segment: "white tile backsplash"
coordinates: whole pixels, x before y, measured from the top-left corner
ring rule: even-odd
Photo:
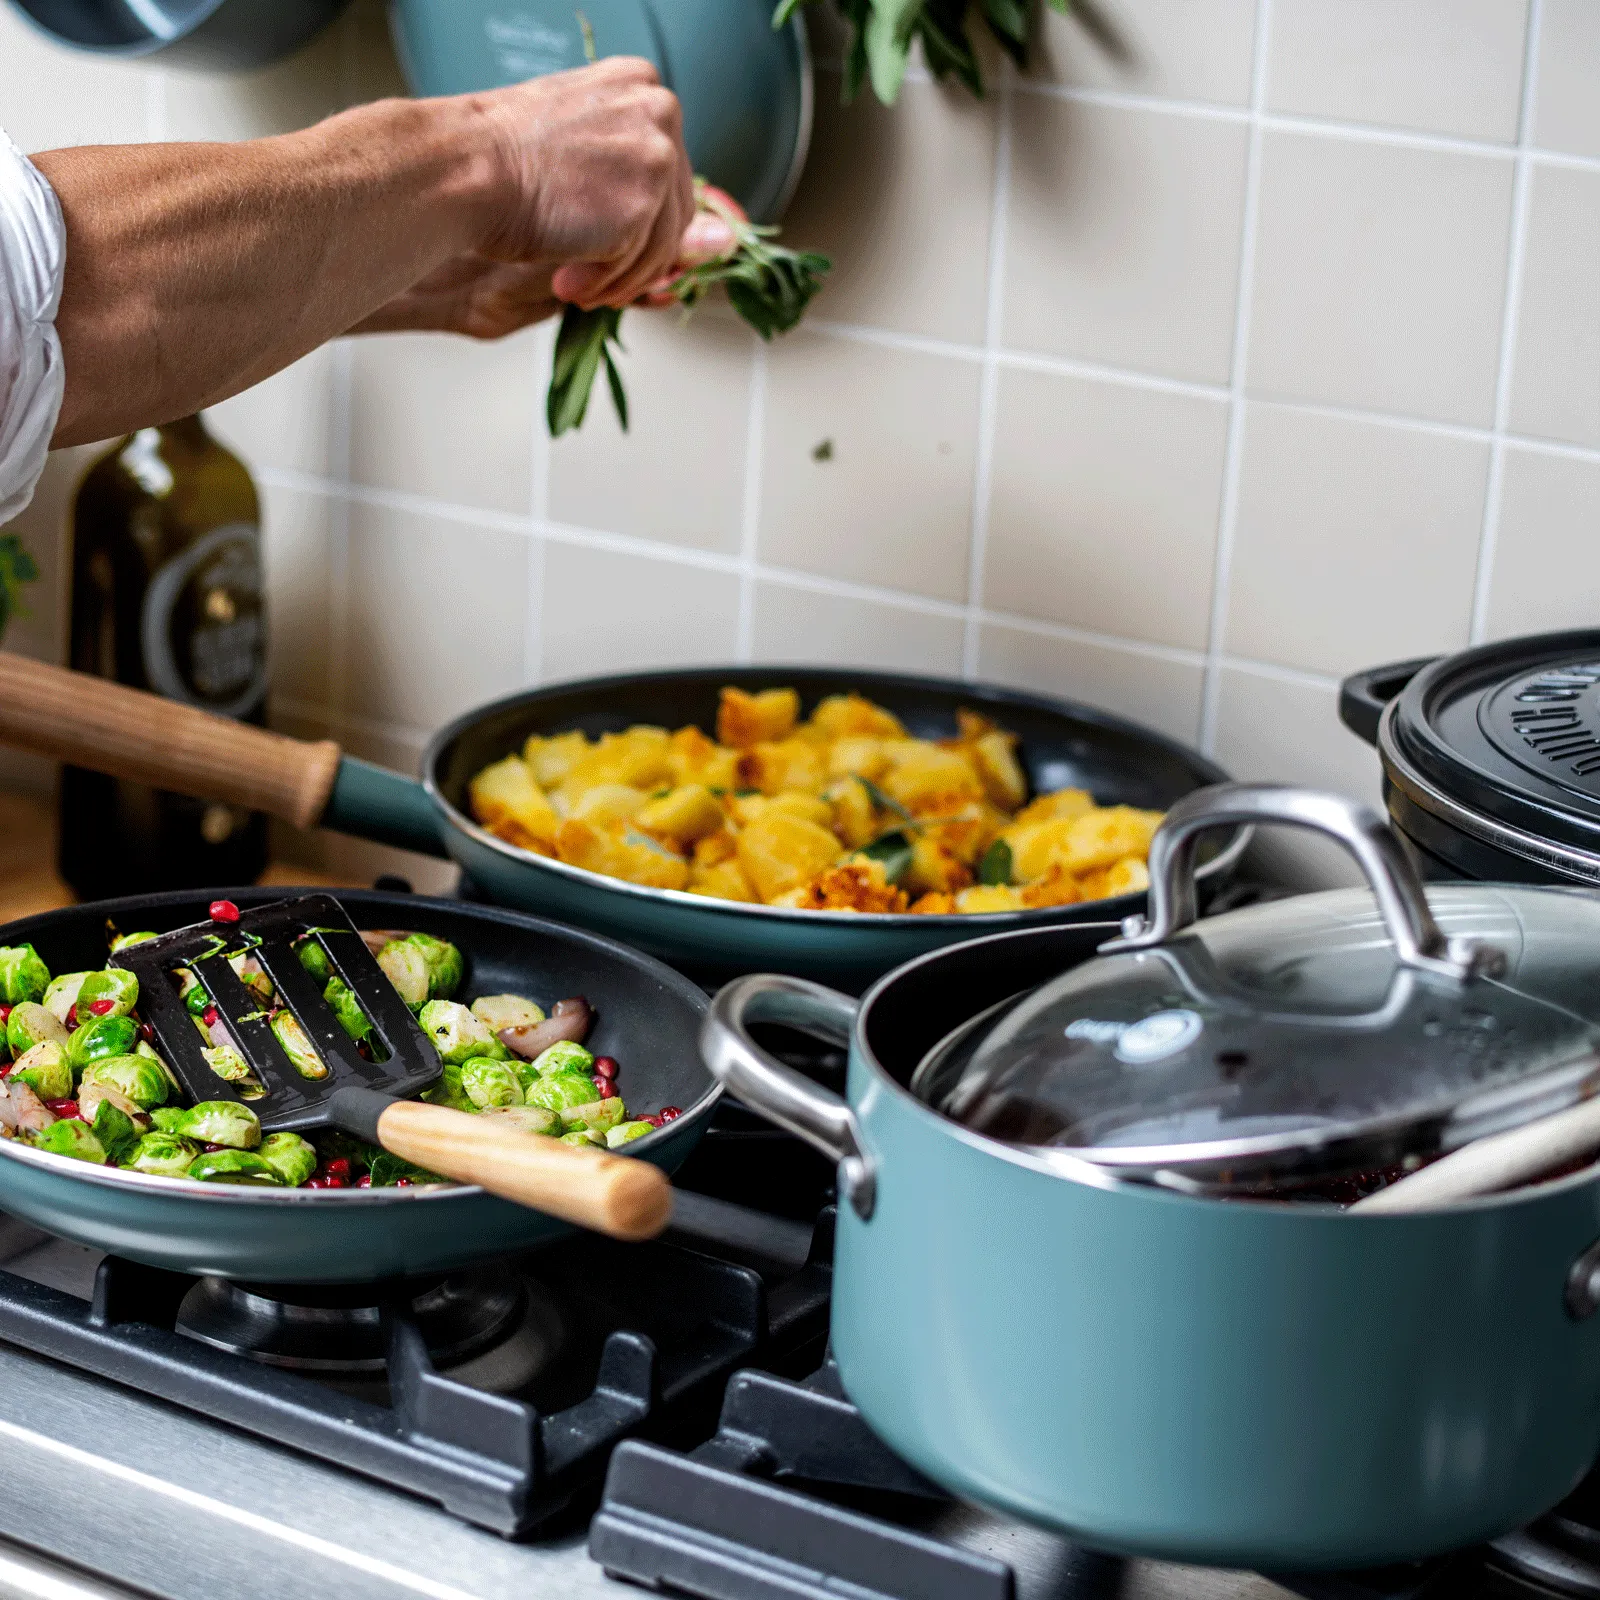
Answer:
[[[1209,748],[1240,775],[1306,778],[1376,799],[1377,761],[1335,719],[1337,675],[1353,667],[1510,633],[1600,623],[1593,551],[1600,510],[1600,5],[1594,0],[1096,0],[1120,51],[1103,54],[1081,16],[1043,15],[1030,74],[1006,73],[986,48],[993,89],[981,104],[914,71],[897,109],[838,106],[836,69],[821,71],[812,161],[788,220],[791,242],[829,249],[837,266],[811,313],[820,327],[762,346],[725,311],[624,321],[633,428],[622,435],[601,392],[579,436],[542,438],[549,328],[495,346],[424,335],[348,341],[214,409],[215,430],[255,468],[263,487],[278,722],[408,768],[427,730],[474,703],[536,680],[704,661],[808,659],[987,677],[1102,705]],[[149,137],[223,139],[277,131],[403,87],[378,0],[360,1],[294,59],[257,73],[217,76],[73,54],[45,40],[0,3],[0,121],[26,148]],[[60,657],[66,518],[87,451],[57,458],[23,527],[47,578],[9,645]],[[293,841],[339,871],[379,870],[379,857],[344,841]],[[420,888],[450,875],[412,857]],[[44,781],[7,760],[0,783]]]

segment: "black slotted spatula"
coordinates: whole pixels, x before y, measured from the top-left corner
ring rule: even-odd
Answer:
[[[439,1079],[442,1061],[338,902],[324,893],[245,910],[236,921],[201,923],[125,947],[111,961],[138,978],[140,1013],[151,1026],[163,1058],[192,1100],[241,1100],[256,1112],[265,1133],[338,1127],[419,1166],[590,1229],[625,1239],[650,1238],[664,1229],[671,1212],[671,1187],[664,1175],[649,1163],[585,1149],[508,1127],[500,1120],[411,1100]],[[247,1098],[208,1065],[198,1031],[170,975],[183,966],[197,975],[262,1092]],[[310,932],[366,1014],[385,1055],[381,1062],[364,1059],[322,996],[322,988],[302,966],[294,943]],[[242,954],[255,957],[321,1059],[322,1076],[304,1076],[279,1046],[261,1001],[237,975],[229,961]]]

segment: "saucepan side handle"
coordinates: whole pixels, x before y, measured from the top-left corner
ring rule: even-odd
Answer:
[[[1423,668],[1431,664],[1438,657],[1425,657],[1380,666],[1347,677],[1340,685],[1338,712],[1340,719],[1347,728],[1370,745],[1376,745],[1383,714],[1388,705]]]
[[[1422,884],[1395,834],[1374,808],[1339,795],[1274,784],[1229,783],[1195,791],[1174,804],[1152,840],[1149,855],[1151,916],[1130,918],[1123,926],[1123,936],[1101,947],[1110,954],[1161,945],[1196,920],[1195,855],[1200,836],[1213,829],[1251,823],[1275,823],[1306,828],[1336,840],[1355,858],[1375,895],[1380,913],[1401,965],[1462,981],[1505,971],[1505,956],[1498,948],[1464,937],[1447,939],[1434,918]]]
[[[756,974],[731,981],[715,996],[701,1033],[701,1052],[712,1075],[735,1096],[781,1127],[803,1139],[838,1163],[840,1189],[863,1221],[871,1218],[875,1202],[875,1169],[865,1147],[855,1115],[846,1102],[764,1051],[750,1036],[749,1025],[760,1022],[785,1025],[839,1045],[849,1044],[858,1008],[856,1000],[813,982],[777,974]]]

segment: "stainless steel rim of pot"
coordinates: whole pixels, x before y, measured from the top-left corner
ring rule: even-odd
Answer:
[[[1479,842],[1576,881],[1600,885],[1600,857],[1527,833],[1470,808],[1442,791],[1420,774],[1399,749],[1393,730],[1399,702],[1393,699],[1383,712],[1379,727],[1378,747],[1389,781],[1420,809]]]

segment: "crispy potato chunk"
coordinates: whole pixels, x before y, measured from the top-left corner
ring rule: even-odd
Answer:
[[[1014,880],[1025,883],[1043,877],[1052,864],[1059,864],[1064,871],[1078,876],[1109,866],[1129,856],[1143,857],[1162,814],[1122,806],[1092,810],[1074,818],[1020,825],[1007,829],[1003,835],[1012,848]]]
[[[490,832],[512,844],[542,854],[551,854],[561,821],[547,797],[536,784],[525,761],[514,754],[481,770],[469,784],[469,805],[473,815]]]
[[[891,749],[894,763],[882,779],[881,785],[888,794],[915,812],[921,802],[937,803],[940,807],[983,798],[982,785],[971,763],[962,752],[942,749],[935,745],[907,742]]]
[[[991,804],[1010,813],[1022,805],[1027,795],[1027,779],[1015,754],[1016,737],[994,730],[976,740],[971,747],[971,757],[986,795]]]
[[[786,893],[773,902],[794,909],[896,914],[907,910],[907,896],[903,890],[888,883],[881,862],[857,860],[827,868],[810,883]]]
[[[695,841],[692,854],[694,865],[701,868],[709,868],[734,858],[737,853],[737,832],[726,826],[720,831]]]
[[[713,865],[702,866],[697,863],[691,867],[688,888],[691,893],[746,903],[755,903],[757,898],[738,860],[730,858]]]
[[[1019,824],[1034,823],[1060,819],[1070,819],[1095,810],[1095,802],[1087,791],[1069,788],[1040,796],[1016,813],[1013,821]]]
[[[972,871],[938,839],[922,834],[913,839],[912,858],[903,875],[906,890],[915,895],[931,892],[953,892],[964,888],[972,882]]]
[[[803,819],[823,827],[832,827],[832,808],[828,801],[819,795],[790,789],[772,797],[768,803],[768,809],[780,811]]]
[[[758,743],[784,740],[793,733],[798,719],[799,695],[795,689],[771,689],[752,695],[733,687],[724,687],[721,692],[717,721],[717,742],[738,749],[745,749]]]
[[[826,767],[821,753],[816,746],[800,738],[758,743],[744,751],[739,760],[740,786],[759,789],[763,794],[774,795],[787,790],[798,790],[813,793],[820,791],[826,782]]]
[[[847,848],[856,849],[870,842],[878,830],[874,804],[864,785],[859,779],[851,777],[838,780],[826,790],[823,797],[830,804],[832,811],[831,824],[835,833]]]
[[[828,697],[821,701],[813,712],[808,725],[824,743],[853,737],[888,738],[904,738],[905,728],[892,713],[859,695],[843,694]]]
[[[1041,879],[1024,886],[1021,891],[1022,903],[1029,908],[1042,908],[1075,904],[1087,898],[1079,879],[1064,870],[1058,865],[1052,864]]]
[[[957,910],[954,896],[948,894],[935,892],[924,895],[911,904],[909,908],[912,913],[925,915],[952,914]]]
[[[837,860],[841,848],[831,829],[771,806],[754,819],[741,833],[738,840],[738,858],[753,887],[764,901],[771,901],[783,893],[804,885]]]
[[[1025,908],[1021,892],[1015,887],[1004,885],[977,885],[965,889],[955,896],[955,908],[962,914],[974,914],[1016,911]]]
[[[547,737],[532,735],[525,743],[523,757],[540,786],[546,789],[557,788],[568,776],[573,766],[590,748],[587,737],[579,730]]]
[[[601,827],[579,819],[570,819],[562,824],[556,839],[556,852],[560,860],[590,871],[654,888],[681,889],[688,887],[689,863],[656,841],[621,822]]]
[[[857,776],[874,782],[881,778],[890,766],[890,756],[883,740],[863,737],[849,737],[835,742],[828,748],[827,767],[830,777]]]
[[[704,837],[724,831],[725,815],[717,798],[702,784],[685,784],[673,789],[666,795],[650,800],[634,813],[634,824],[644,831],[665,839],[681,849],[688,847]]]
[[[573,763],[559,788],[570,809],[585,791],[602,784],[620,784],[648,792],[673,783],[674,775],[668,755],[669,736],[665,730],[641,726],[619,734],[607,734]]]
[[[688,726],[674,731],[668,743],[668,759],[672,767],[675,782],[679,784],[700,783],[710,788],[730,790],[737,787],[738,752],[718,746],[697,727]]]
[[[569,816],[599,826],[629,820],[647,804],[648,797],[643,790],[622,783],[605,783],[596,785],[581,792],[570,804]]]
[[[1082,898],[1091,900],[1107,898],[1129,893],[1141,892],[1149,887],[1149,874],[1144,860],[1137,856],[1131,856],[1101,870],[1085,874],[1080,881]]]

